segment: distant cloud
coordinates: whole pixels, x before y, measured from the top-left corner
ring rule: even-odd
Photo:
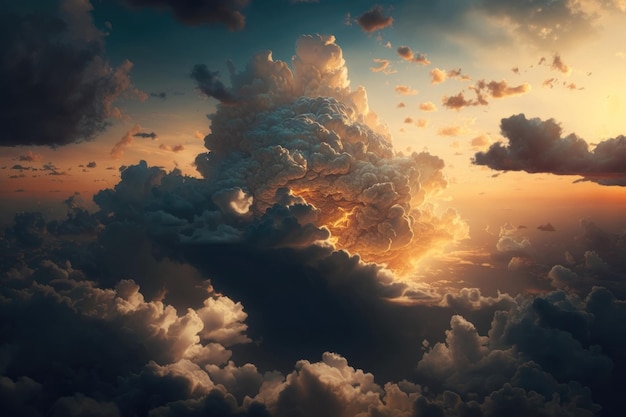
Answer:
[[[451,126],[443,127],[438,130],[437,134],[441,136],[459,136],[464,134],[467,133],[467,128],[463,126],[455,125],[456,126]]]
[[[174,145],[173,147],[165,144],[161,144],[160,146],[159,144],[159,149],[170,152],[175,152],[175,153],[183,151],[185,149],[183,145],[181,144]]]
[[[420,118],[416,121],[416,125],[421,128],[425,128],[428,127],[429,123],[428,119]]]
[[[405,108],[406,106],[407,105],[403,102],[399,102],[396,107],[399,108]]]
[[[96,168],[97,164],[95,161],[91,161],[87,163],[86,167],[89,168]]]
[[[431,79],[431,84],[435,85],[442,83],[448,79],[459,79],[465,81],[471,80],[469,76],[462,74],[461,69],[455,69],[446,71],[438,68],[434,68],[434,69],[430,71]]]
[[[40,154],[36,154],[31,151],[26,152],[28,153],[19,156],[18,159],[20,161],[37,162],[41,161],[41,157],[42,158]]]
[[[430,112],[437,111],[437,108],[435,104],[429,101],[425,102],[423,102],[419,104],[419,109],[423,111]]]
[[[556,231],[556,229],[549,221],[548,223],[540,225],[537,228],[538,230],[552,232]]]
[[[397,48],[398,55],[404,60],[426,66],[430,64],[430,62],[425,55],[417,52],[413,52],[411,48],[407,46],[401,46]]]
[[[471,138],[470,145],[474,148],[483,148],[487,146],[492,142],[490,137],[486,134],[482,134],[472,139]]]
[[[370,67],[371,72],[377,72],[375,73],[381,72],[385,74],[392,74],[398,72],[390,69],[391,62],[389,60],[383,59],[374,58],[373,61],[379,65],[376,67]]]
[[[110,153],[111,156],[115,159],[121,158],[124,154],[125,149],[133,143],[133,138],[141,129],[139,125],[135,124],[131,129],[127,131],[123,137],[115,144]]]
[[[537,118],[527,119],[524,114],[519,114],[501,120],[502,133],[509,143],[493,143],[486,152],[476,152],[473,163],[479,165],[485,165],[493,169],[507,171],[525,171],[531,173],[550,173],[558,175],[578,175],[583,177],[582,181],[590,181],[605,185],[617,185],[626,186],[626,174],[624,170],[626,163],[626,137],[620,136],[600,142],[590,152],[588,143],[574,134],[561,138],[562,128],[554,119],[543,121]]]
[[[563,62],[559,54],[555,54],[553,57],[553,62],[552,60],[551,68],[560,72],[566,75],[570,75],[572,71],[571,67],[570,67]]]
[[[482,106],[490,104],[486,98],[502,98],[515,96],[525,94],[531,90],[530,84],[525,83],[515,86],[509,86],[505,80],[497,81],[491,81],[479,80],[475,86],[468,87],[475,93],[476,98],[472,98],[466,99],[463,92],[453,96],[444,96],[441,103],[447,108],[457,110],[457,111],[465,107],[474,106]]]
[[[385,16],[383,13],[383,8],[377,4],[368,11],[364,13],[355,20],[365,32],[370,33],[383,29],[392,25],[393,23],[393,18],[389,16]]]
[[[157,9],[166,9],[170,10],[177,20],[187,25],[195,26],[218,23],[224,24],[230,30],[242,30],[245,26],[245,17],[241,12],[248,4],[249,0],[201,0],[189,1],[167,0],[120,0],[134,7],[141,8],[149,7]]]
[[[167,93],[165,92],[151,92],[150,95],[150,97],[153,97],[162,99],[166,99],[167,97]]]
[[[149,138],[153,140],[157,138],[157,134],[154,132],[140,132],[133,134],[134,137]]]
[[[413,89],[409,86],[403,85],[396,85],[395,90],[397,94],[398,94],[407,96],[419,94],[417,90]]]
[[[3,110],[0,114],[0,146],[37,145],[58,146],[90,140],[106,129],[110,123],[109,118],[117,114],[113,102],[124,92],[145,96],[132,86],[129,75],[132,65],[131,61],[123,61],[118,68],[111,67],[105,54],[105,35],[94,26],[91,14],[92,7],[89,1],[63,1],[61,5],[63,10],[58,12],[21,15],[13,13],[5,8],[0,18],[2,27],[0,61],[0,106]]]

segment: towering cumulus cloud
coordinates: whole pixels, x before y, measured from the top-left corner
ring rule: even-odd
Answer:
[[[397,268],[405,267],[412,257],[419,257],[428,249],[465,236],[466,226],[452,209],[437,217],[428,199],[447,185],[442,173],[443,160],[425,152],[402,156],[394,151],[389,133],[369,107],[363,87],[351,90],[342,53],[333,36],[301,36],[290,68],[286,63],[272,60],[270,51],[254,56],[243,73],[231,69],[232,87],[220,87],[221,94],[209,94],[223,101],[212,118],[212,131],[204,140],[209,151],[196,157],[197,168],[210,182],[214,200],[224,214],[247,218],[257,218],[276,206],[298,213],[299,223],[316,226],[318,238],[327,238],[338,247],[360,255],[367,261],[386,262]],[[208,73],[197,66],[192,75],[198,80],[201,91],[206,92],[204,78],[197,75]]]

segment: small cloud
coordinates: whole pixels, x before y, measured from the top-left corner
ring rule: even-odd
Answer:
[[[537,229],[543,231],[553,232],[557,230],[555,228],[549,221],[547,224],[538,226]]]
[[[389,60],[374,58],[373,61],[379,65],[376,67],[370,67],[370,71],[377,73],[381,72],[384,74],[392,74],[398,72],[390,69],[391,62]]]
[[[396,107],[399,108],[405,108],[406,106],[407,105],[403,102],[399,102]]]
[[[97,164],[95,161],[93,161],[89,162],[86,166],[88,168],[96,168]]]
[[[418,94],[418,91],[408,86],[404,85],[396,85],[395,90],[397,94],[408,96],[410,95],[414,95]]]
[[[441,136],[459,136],[466,133],[467,131],[466,127],[455,125],[457,126],[449,126],[441,128],[438,130],[437,134]]]
[[[429,101],[421,103],[419,105],[420,110],[424,111],[429,112],[437,111],[436,105],[433,103]]]
[[[404,123],[407,124],[412,124],[414,122],[413,118],[409,117],[407,117],[404,119]]]
[[[134,134],[133,133],[133,137],[149,138],[153,140],[154,140],[157,138],[157,134],[154,132],[138,132]]]
[[[492,142],[491,138],[487,135],[486,134],[482,134],[472,139],[471,138],[470,144],[473,148],[478,149],[483,148],[490,145]]]
[[[159,147],[159,149],[170,152],[176,152],[174,153],[180,152],[184,150],[184,146],[181,144],[174,145],[173,147],[170,146],[165,144],[161,144]]]
[[[134,138],[135,134],[139,133],[141,127],[136,123],[130,130],[126,132],[124,136],[115,144],[110,153],[113,158],[117,159],[121,158],[124,154],[125,149],[133,143]]]
[[[426,66],[430,64],[430,62],[425,55],[417,52],[413,52],[410,47],[406,46],[401,46],[397,48],[397,52],[403,60],[415,63]]]
[[[425,128],[428,127],[429,123],[429,121],[428,120],[423,118],[419,118],[416,123],[417,126],[421,128]]]
[[[370,33],[383,29],[392,25],[393,23],[393,18],[389,16],[385,16],[383,13],[383,8],[377,4],[368,11],[364,13],[355,20],[361,27],[365,32]]]
[[[20,161],[34,162],[38,162],[41,161],[41,155],[33,153],[32,151],[28,151],[27,153],[19,156],[18,159]]]
[[[570,67],[563,62],[559,54],[555,54],[552,61],[551,68],[560,72],[566,75],[570,75],[572,71],[571,67]]]
[[[165,92],[151,92],[150,95],[150,97],[153,97],[161,99],[166,99],[167,97],[167,93]]]
[[[16,164],[11,167],[12,170],[20,170],[20,171],[25,170],[29,170],[32,168],[28,166],[24,166],[20,164]]]

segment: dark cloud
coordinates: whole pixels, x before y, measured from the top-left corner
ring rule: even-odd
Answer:
[[[556,231],[556,228],[549,222],[545,224],[543,224],[537,227],[538,230],[545,231],[553,232]]]
[[[209,97],[212,97],[226,104],[233,102],[235,99],[224,84],[223,84],[219,78],[219,73],[209,71],[205,64],[198,64],[192,69],[191,76],[198,84],[199,91]]]
[[[382,6],[376,5],[366,12],[357,18],[356,21],[361,27],[365,32],[370,33],[383,29],[393,24],[393,18],[390,16],[385,16],[383,10]]]
[[[165,92],[151,92],[150,95],[150,97],[153,97],[162,99],[166,99],[167,97],[167,93]]]
[[[33,153],[32,151],[28,151],[27,153],[19,156],[18,159],[20,161],[37,162],[41,161],[41,155]]]
[[[133,137],[149,138],[153,140],[157,138],[157,134],[154,132],[138,132],[134,134],[133,133]]]
[[[573,134],[561,138],[562,128],[554,119],[543,121],[537,118],[527,119],[523,113],[502,119],[501,124],[502,135],[508,140],[507,144],[493,143],[486,152],[477,152],[473,160],[474,164],[487,166],[493,169],[508,171],[525,171],[531,173],[550,173],[558,175],[575,175],[582,176],[584,181],[590,181],[605,185],[626,185],[623,166],[626,160],[626,138],[620,136],[598,143],[591,152],[586,141]]]
[[[37,145],[57,146],[90,140],[106,129],[113,114],[120,111],[113,107],[113,102],[124,92],[133,90],[128,76],[133,65],[127,60],[117,68],[112,68],[106,58],[104,48],[104,34],[97,30],[92,22],[90,2],[61,1],[61,9],[58,13],[46,15],[41,14],[18,15],[5,10],[0,17],[0,49],[3,53],[0,68],[0,88],[3,92],[0,105],[4,110],[0,116],[0,127],[3,131],[0,146]]]
[[[89,168],[94,168],[98,165],[97,164],[95,161],[91,161],[87,163],[86,167]]]
[[[188,1],[166,0],[119,0],[129,5],[138,8],[149,7],[159,9],[167,9],[181,22],[188,25],[195,26],[206,24],[220,23],[225,25],[228,29],[234,31],[243,29],[245,25],[245,17],[241,12],[248,4],[249,0],[208,0]]]

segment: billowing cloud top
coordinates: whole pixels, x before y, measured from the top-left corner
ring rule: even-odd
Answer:
[[[339,247],[361,255],[364,259],[399,264],[407,261],[407,251],[418,257],[441,242],[465,236],[467,228],[453,210],[437,217],[426,200],[447,185],[442,173],[443,160],[426,153],[401,156],[393,150],[389,133],[369,107],[365,90],[361,87],[351,90],[341,49],[334,37],[301,36],[297,43],[291,70],[286,63],[273,60],[270,52],[263,52],[252,58],[245,71],[237,73],[231,68],[232,87],[220,87],[221,95],[206,93],[216,98],[227,97],[212,117],[212,132],[204,140],[209,151],[196,157],[197,168],[210,182],[214,200],[224,214],[257,218],[276,205],[294,212],[299,223],[315,226],[319,230],[315,237],[322,240],[328,238]],[[200,90],[205,92],[205,83],[199,80]]]

